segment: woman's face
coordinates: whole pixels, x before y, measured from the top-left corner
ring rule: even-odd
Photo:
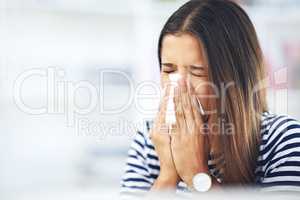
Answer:
[[[162,43],[161,58],[161,83],[163,88],[169,81],[169,75],[172,73],[178,73],[185,78],[190,86],[194,87],[196,94],[205,110],[208,111],[212,111],[212,104],[210,100],[212,100],[210,95],[213,88],[209,81],[208,76],[208,67],[205,63],[204,56],[201,45],[197,39],[193,36],[189,34],[173,35],[169,34],[169,35],[164,36]]]

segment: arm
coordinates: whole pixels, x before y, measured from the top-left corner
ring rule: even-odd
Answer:
[[[126,163],[125,172],[122,178],[121,183],[121,194],[129,194],[127,193],[134,194],[139,194],[143,193],[151,188],[153,180],[151,178],[148,169],[147,164],[146,166],[145,141],[144,134],[140,132],[138,132],[135,137],[131,144],[131,146],[128,152],[127,160]]]

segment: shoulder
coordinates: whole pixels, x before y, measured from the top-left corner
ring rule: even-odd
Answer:
[[[300,190],[300,128],[300,122],[294,118],[288,115],[278,115],[269,113],[265,113],[262,118],[262,122],[261,129],[262,137],[258,161],[258,175],[259,173],[261,178],[260,180],[261,184],[265,190],[269,191],[289,190],[296,191]]]
[[[150,134],[150,130],[152,126],[152,121],[146,121],[145,124],[144,128],[141,130],[137,130],[132,142],[131,146],[131,150],[132,149],[138,152],[142,152],[145,153],[149,151],[149,149],[153,149],[154,151],[154,147],[149,136]]]
[[[267,112],[262,115],[261,130],[261,138],[259,150],[259,165],[266,169],[270,169],[289,159],[295,155],[300,155],[300,125],[299,121],[288,115],[280,115],[268,112]]]
[[[154,148],[149,137],[150,123],[151,122],[147,122],[145,128],[142,130],[136,131],[136,133],[131,144],[128,154],[124,173],[122,177],[121,184],[121,192],[123,196],[130,193],[142,193],[150,189],[159,172],[158,171],[159,167],[158,160],[157,156],[155,155]]]
[[[276,145],[278,146],[289,140],[292,140],[296,142],[296,146],[299,141],[300,137],[300,122],[294,118],[288,115],[279,115],[269,112],[265,112],[262,116],[261,130],[262,136],[262,144],[265,145],[269,144],[273,144],[272,146]],[[300,148],[300,144],[298,144],[299,146]]]
[[[131,143],[130,147],[128,151],[128,155],[127,164],[130,165],[134,166],[139,165],[140,168],[144,168],[144,169],[147,173],[159,170],[159,160],[153,144],[149,136],[152,123],[151,121],[147,121],[144,125],[144,129],[136,131],[136,133]]]
[[[143,148],[149,148],[154,149],[154,147],[150,138],[150,129],[152,128],[153,122],[154,121],[147,121],[146,120],[145,125],[143,130],[137,130],[135,138],[134,137],[134,142],[136,142],[140,144],[140,146],[143,146]]]

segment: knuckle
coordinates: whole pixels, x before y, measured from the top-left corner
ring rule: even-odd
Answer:
[[[179,110],[177,114],[177,117],[182,118],[183,118],[183,114],[182,110]]]

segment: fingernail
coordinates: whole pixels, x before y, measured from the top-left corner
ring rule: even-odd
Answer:
[[[190,94],[195,95],[195,92],[193,86],[190,82],[186,83],[188,84],[188,87]]]
[[[179,85],[182,87],[187,87],[187,84],[185,79],[183,78],[179,80]]]
[[[178,94],[178,87],[175,87],[174,90],[174,96],[177,96]]]
[[[187,91],[187,87],[186,80],[185,79],[181,79],[179,85],[180,83],[180,86],[181,92],[186,93]]]

